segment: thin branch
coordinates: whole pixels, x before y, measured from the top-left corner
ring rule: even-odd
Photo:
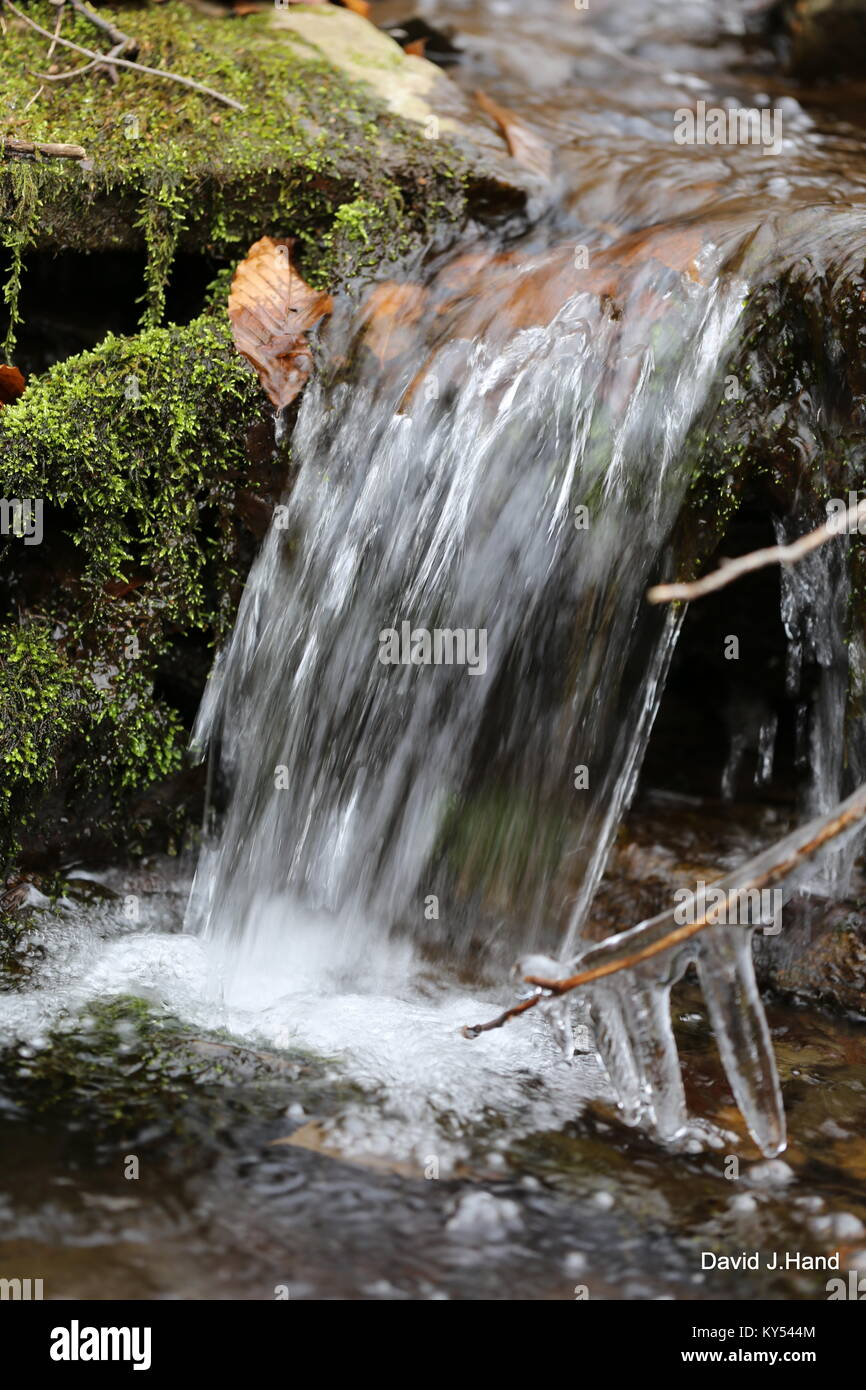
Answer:
[[[166,79],[207,95],[228,106],[241,111],[246,109],[242,103],[190,78],[160,69],[152,68],[124,58],[111,57],[111,64],[149,75]],[[53,35],[27,16],[14,5],[11,0],[2,0],[4,7],[30,27],[45,37],[52,39]],[[65,38],[58,37],[58,42],[62,45],[104,64],[108,61],[109,55],[96,52]]]
[[[137,51],[139,46],[136,40],[122,31],[101,15],[92,10],[81,0],[68,0],[73,10],[108,35],[114,45],[121,44],[130,51]]]
[[[689,923],[677,925],[673,909],[631,929],[612,936],[587,951],[580,959],[581,970],[559,981],[528,975],[525,981],[539,991],[487,1023],[463,1027],[463,1035],[468,1038],[501,1026],[512,1018],[549,999],[561,996],[586,984],[636,965],[683,944],[706,928],[719,923],[720,904]],[[726,893],[727,917],[737,922],[739,914],[735,911],[741,894],[770,887],[787,879],[825,846],[850,831],[866,817],[866,786],[865,782],[849,797],[825,815],[814,818],[715,883],[713,887]]]
[[[461,1030],[463,1036],[468,1039],[473,1039],[484,1032],[493,1030],[501,1027],[511,1019],[523,1013],[532,1008],[547,997],[538,989],[535,994],[508,1009],[493,1019],[483,1024],[471,1025],[465,1025]]]
[[[41,81],[60,82],[72,79],[81,76],[102,66],[102,60],[89,62],[78,68],[55,74],[39,72],[35,70],[27,69],[28,73]]]
[[[861,521],[866,521],[866,500],[848,508],[846,512],[830,518],[827,522],[789,544],[764,548],[725,562],[720,568],[695,581],[652,586],[647,592],[647,599],[650,603],[659,604],[678,600],[689,601],[720,589],[743,575],[771,565],[792,563],[846,530],[857,530]]]
[[[65,0],[62,0],[58,7],[54,33],[46,57],[46,62],[50,62],[56,46],[62,23],[64,11]]]
[[[92,10],[81,0],[68,0],[72,7],[77,13],[103,32],[107,33],[112,42],[112,47],[106,58],[116,58],[126,55],[131,58],[137,57],[139,47],[138,41],[126,34],[102,16]],[[107,61],[104,65],[112,84],[116,84],[119,80],[116,67]],[[64,4],[67,0],[52,0],[52,2]]]

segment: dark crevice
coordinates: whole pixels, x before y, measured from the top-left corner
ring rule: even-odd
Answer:
[[[719,798],[734,735],[741,734],[747,744],[729,793],[736,802],[793,803],[804,774],[796,759],[798,709],[808,702],[818,671],[804,670],[799,694],[788,693],[785,680],[787,641],[780,614],[780,572],[771,566],[689,605],[643,768],[641,788],[662,789],[700,798]],[[767,513],[745,507],[736,515],[722,544],[707,563],[707,569],[715,569],[721,560],[777,542]],[[777,722],[772,775],[763,784],[759,777],[759,729],[775,717]],[[726,644],[732,636],[739,640],[739,658],[727,659]]]
[[[109,333],[126,336],[139,332],[145,286],[145,254],[101,251],[93,254],[65,251],[54,254],[42,251],[26,258],[18,311],[22,321],[16,328],[15,364],[28,376],[43,372],[57,362],[98,345]],[[178,254],[174,260],[167,288],[164,322],[186,324],[202,311],[207,288],[222,264],[205,256]],[[8,310],[0,308],[0,332],[4,337],[8,326]],[[9,265],[3,265],[0,274],[5,281]]]

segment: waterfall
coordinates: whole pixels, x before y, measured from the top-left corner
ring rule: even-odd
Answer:
[[[518,945],[552,940],[551,882],[570,882],[568,950],[577,936],[639,769],[679,624],[647,611],[642,599],[679,512],[691,473],[685,443],[692,425],[712,406],[743,302],[743,284],[723,273],[716,250],[692,279],[650,258],[623,270],[618,306],[579,285],[546,323],[511,323],[508,306],[492,295],[487,320],[473,312],[472,332],[443,337],[434,306],[397,359],[383,365],[363,345],[364,310],[336,325],[318,380],[307,389],[293,437],[296,483],[253,568],[230,644],[219,660],[195,734],[218,758],[231,795],[219,840],[202,857],[192,920],[209,935],[242,942],[279,900],[420,931],[431,894],[452,923],[466,901],[518,904]],[[442,632],[484,636],[485,668],[425,659]],[[382,662],[388,632],[395,633],[394,664]],[[644,674],[636,680],[627,670],[637,655]],[[404,638],[419,635],[409,660]],[[346,377],[347,348],[357,365]]]

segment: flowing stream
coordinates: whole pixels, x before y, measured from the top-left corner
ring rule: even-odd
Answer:
[[[784,159],[755,146],[676,145],[673,113],[695,99],[758,105],[767,59],[747,55],[735,6],[632,0],[581,10],[559,3],[432,4],[421,8],[430,23],[455,26],[465,57],[454,78],[516,108],[551,145],[554,166],[531,227],[469,233],[461,246],[392,276],[412,288],[411,309],[388,318],[374,295],[337,305],[293,434],[294,481],[251,572],[231,641],[220,655],[193,735],[222,799],[197,864],[157,865],[150,890],[120,867],[89,875],[31,933],[39,957],[4,1005],[0,1025],[26,1079],[58,1031],[77,1049],[107,1026],[134,1068],[156,1047],[139,1016],[94,1014],[103,1000],[132,996],[155,1011],[204,1097],[194,1128],[200,1151],[157,1160],[160,1218],[146,1217],[137,1191],[113,1199],[104,1153],[72,1122],[91,1206],[61,1191],[39,1215],[25,1170],[44,1171],[57,1136],[40,1137],[9,1179],[25,1241],[57,1246],[58,1281],[88,1286],[85,1230],[94,1210],[118,1285],[166,1291],[269,1297],[268,1283],[288,1279],[300,1297],[563,1297],[588,1277],[601,1297],[712,1295],[693,1255],[700,1240],[825,1244],[862,1233],[856,1186],[841,1183],[830,1203],[810,1165],[853,1097],[857,1028],[823,1023],[838,1072],[825,1075],[826,1110],[802,1115],[795,1163],[759,1161],[740,1195],[724,1191],[722,1155],[757,1158],[709,1051],[713,1037],[751,1137],[770,1160],[786,1143],[770,1032],[795,1103],[809,1031],[783,1013],[766,1020],[755,983],[750,934],[709,933],[693,951],[597,986],[570,1015],[531,1016],[469,1043],[459,1031],[513,1000],[506,972],[518,955],[542,951],[556,970],[610,928],[594,905],[620,827],[633,799],[684,617],[647,608],[645,589],[677,564],[677,524],[742,338],[749,297],[808,250],[818,274],[843,267],[865,243],[863,135],[841,114],[816,118],[791,95],[780,95]],[[849,668],[841,612],[845,568],[824,551],[782,583],[791,692],[809,662],[822,674],[804,703],[805,809],[826,810],[863,771],[858,730],[842,759]],[[856,845],[816,867],[810,888],[841,893],[854,873]],[[810,1282],[795,1275],[745,1286],[735,1296],[815,1296]],[[134,1107],[127,1147],[180,1132]],[[235,1068],[233,1102],[210,1071],[221,1051]],[[744,732],[717,793],[732,793],[748,741]],[[775,725],[758,733],[764,781],[771,777]],[[738,858],[774,837],[768,822],[738,841]],[[693,961],[701,984],[678,984],[672,1024],[671,990]],[[145,902],[144,918],[123,916],[129,893]],[[784,517],[778,534],[807,529],[807,518]],[[9,1124],[25,1102],[7,1098]],[[200,1269],[217,1254],[220,1276]]]

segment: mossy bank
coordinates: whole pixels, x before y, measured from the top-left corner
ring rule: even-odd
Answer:
[[[180,249],[231,260],[263,233],[296,235],[307,277],[329,285],[335,277],[378,265],[435,235],[440,222],[462,216],[468,193],[518,206],[522,196],[502,140],[430,63],[405,56],[397,45],[361,17],[325,4],[295,13],[206,14],[179,0],[167,4],[100,9],[100,15],[136,40],[136,62],[200,82],[236,105],[165,79],[119,68],[116,84],[93,72],[67,82],[42,81],[32,74],[45,69],[47,40],[12,14],[7,15],[0,89],[0,135],[20,140],[77,144],[86,152],[84,161],[48,158],[0,165],[4,244],[12,260],[4,291],[14,319],[21,256],[34,249],[145,250],[144,325],[159,323],[173,255]],[[85,17],[70,11],[64,17],[63,38],[91,50],[105,38]],[[53,30],[57,10],[46,0],[28,6],[28,19]],[[67,49],[59,61],[63,72],[79,67],[81,56]]]

